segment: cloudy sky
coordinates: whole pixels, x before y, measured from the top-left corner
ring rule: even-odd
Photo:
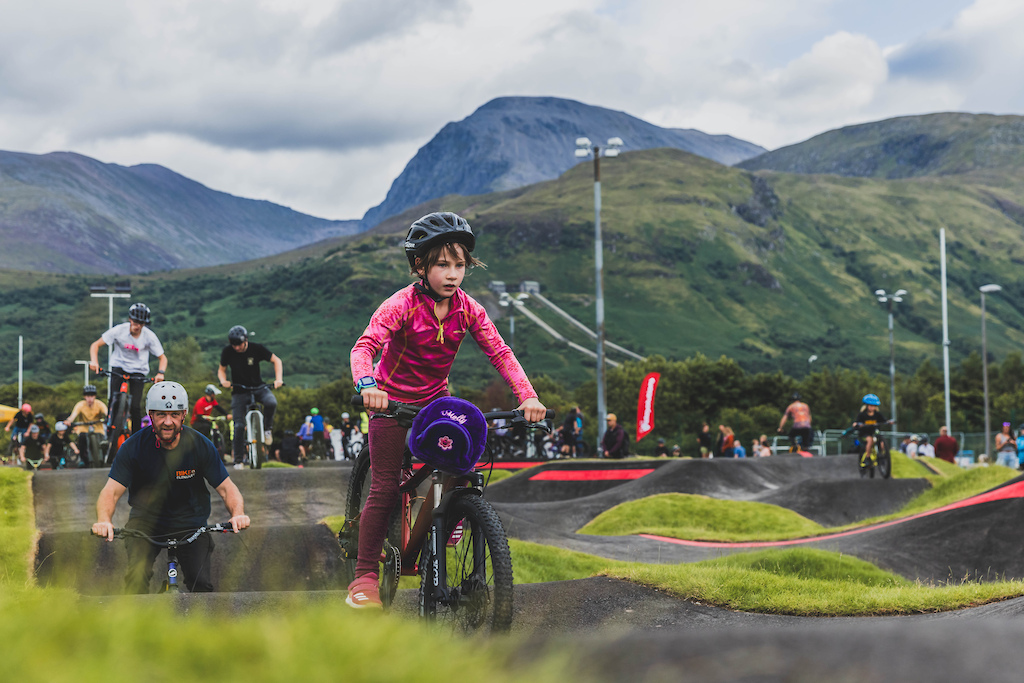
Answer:
[[[1024,114],[1024,3],[1014,0],[522,0],[512,3],[493,0],[48,0],[0,0],[0,149],[38,153],[66,149],[120,164],[160,163],[218,190],[269,200],[327,218],[356,218],[383,199],[391,182],[409,160],[446,122],[464,118],[494,96],[549,94],[622,110],[660,125],[727,133],[773,149],[839,126],[900,115],[944,111]]]

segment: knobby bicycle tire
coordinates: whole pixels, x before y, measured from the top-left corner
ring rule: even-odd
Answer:
[[[879,441],[877,447],[877,469],[882,478],[887,479],[891,478],[891,455],[888,445],[883,441]]]
[[[120,446],[127,438],[128,434],[126,427],[127,414],[129,407],[124,394],[118,392],[115,406],[112,412],[113,416],[110,427],[110,432],[108,435],[108,449],[106,454],[105,465],[111,465]]]
[[[431,592],[429,538],[421,562],[420,607],[422,616],[458,632],[471,633],[504,632],[511,627],[513,608],[513,573],[511,557],[506,535],[497,514],[487,501],[478,495],[459,495],[444,512],[443,524],[446,553],[446,585],[452,602],[446,606],[435,600]],[[461,539],[454,543],[454,535],[461,523]]]
[[[362,510],[369,492],[371,477],[370,457],[368,447],[364,445],[351,470],[347,490],[345,512],[346,522],[338,536],[343,548],[341,581],[346,586],[353,580],[358,556],[358,523],[349,525],[348,520],[357,520]],[[385,553],[389,544],[396,549],[400,549],[402,532],[400,511],[396,508],[390,517],[385,543]],[[385,608],[389,605],[395,594],[399,578],[394,572],[381,572],[381,598]]]
[[[246,424],[247,439],[246,448],[246,455],[250,469],[261,469],[265,456],[266,447],[263,442],[264,435],[262,429],[258,429],[259,425],[259,421],[254,415],[251,419],[247,417]]]

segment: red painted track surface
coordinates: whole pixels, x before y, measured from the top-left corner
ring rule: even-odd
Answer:
[[[903,518],[891,521],[827,535],[777,541],[757,542],[716,542],[685,540],[647,534],[638,534],[642,537],[674,544],[694,547],[715,548],[755,548],[789,546],[845,537],[893,526],[914,520],[957,509],[978,505],[985,503],[1016,498],[1024,498],[1024,481],[1019,481],[939,508]]]
[[[626,468],[624,469],[565,470],[550,469],[540,472],[530,477],[530,481],[600,481],[633,480],[638,479],[655,471],[653,468]]]

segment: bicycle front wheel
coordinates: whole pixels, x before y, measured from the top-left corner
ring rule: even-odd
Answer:
[[[448,593],[447,601],[433,596],[430,552],[425,550],[421,564],[420,604],[421,615],[464,633],[507,631],[511,626],[513,607],[513,575],[511,557],[506,535],[496,512],[484,499],[476,495],[462,495],[449,506],[443,518],[443,534],[446,557],[446,575],[443,579]]]
[[[891,478],[891,457],[889,447],[884,441],[879,441],[877,445],[877,469],[882,478],[887,479]]]

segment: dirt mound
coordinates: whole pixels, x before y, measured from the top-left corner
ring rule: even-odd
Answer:
[[[866,479],[830,480],[808,479],[756,497],[757,501],[790,509],[826,527],[841,526],[863,520],[896,512],[912,499],[930,487],[926,479]]]

